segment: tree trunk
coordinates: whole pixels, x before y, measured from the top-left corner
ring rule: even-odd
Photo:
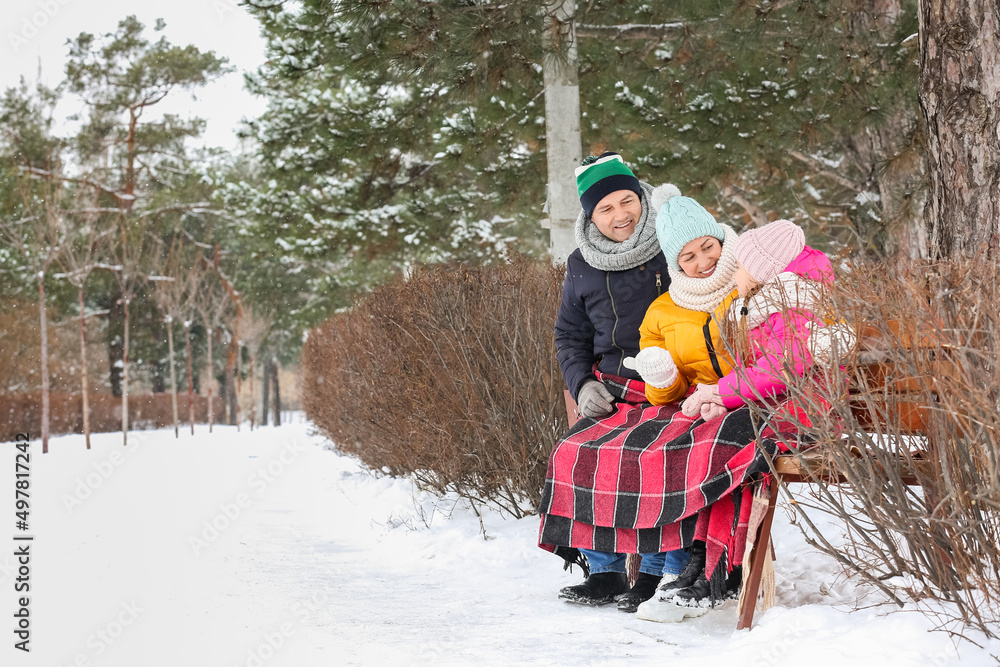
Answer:
[[[269,418],[270,400],[271,371],[273,363],[269,358],[264,364],[262,378],[262,401],[261,426],[267,426]]]
[[[543,65],[545,100],[546,146],[548,185],[546,208],[550,233],[550,252],[554,264],[564,263],[576,247],[575,222],[580,210],[579,198],[576,189],[575,169],[581,160],[580,106],[577,51],[574,22],[575,0],[553,0],[548,6],[550,25],[545,37],[547,50]]]
[[[243,347],[237,343],[236,348],[236,367],[235,380],[236,412],[236,421],[237,431],[241,430],[240,429],[241,416],[243,411],[243,402],[244,397],[242,389],[243,361]]]
[[[39,295],[39,312],[41,331],[41,359],[42,411],[40,429],[41,427],[42,453],[48,453],[48,446],[50,419],[50,388],[48,362],[47,312],[46,307],[44,284],[44,272],[40,272],[37,276]]]
[[[236,360],[236,350],[237,344],[234,338],[230,343],[228,348],[227,355],[225,375],[225,386],[224,390],[228,404],[228,425],[234,425],[238,424],[238,413],[235,386]]]
[[[249,390],[249,401],[248,414],[250,429],[252,432],[255,426],[256,410],[256,406],[255,385],[254,380],[256,364],[256,355],[252,355],[250,359],[248,376]]]
[[[168,317],[166,324],[168,343],[169,373],[171,387],[172,409],[173,424],[175,433],[175,438],[179,438],[179,421],[178,416],[177,393],[173,336],[172,318]]]
[[[123,446],[127,446],[127,438],[129,422],[128,415],[128,393],[129,389],[128,385],[129,377],[128,371],[129,359],[129,340],[130,312],[128,299],[126,297],[123,304],[124,316],[123,347],[121,384],[122,410],[122,424]]]
[[[878,194],[879,216],[871,221],[864,215],[855,222],[862,239],[873,242],[878,251],[890,256],[924,257],[928,254],[922,232],[923,198],[920,194],[926,169],[919,147],[914,144],[915,125],[917,121],[917,109],[908,107],[893,110],[886,122],[878,127],[870,127],[841,138],[840,142],[862,176],[864,189]],[[902,12],[901,0],[867,0],[855,5],[849,16],[849,33],[861,40],[873,36],[880,41],[887,42],[891,40]],[[888,62],[882,61],[874,63],[884,71],[891,66]]]
[[[927,0],[920,3],[920,106],[926,123],[929,178],[929,194],[924,217],[931,257],[968,256],[980,251],[995,255],[1000,239],[1000,196],[1000,137],[998,131],[1000,100],[1000,21],[995,1],[977,0],[958,2],[951,0]]]
[[[273,388],[274,404],[274,426],[281,426],[281,405],[279,379],[279,366],[276,362],[272,367]]]
[[[86,448],[90,450],[91,446],[89,412],[89,386],[87,364],[86,341],[86,324],[84,290],[83,286],[81,283],[78,287],[78,297],[80,312],[80,340],[81,362],[81,391],[82,405],[81,409],[83,430],[85,437]]]
[[[186,363],[187,377],[188,416],[191,434],[193,437],[194,433],[195,414],[193,396],[193,365],[190,332],[190,322],[185,322],[184,326],[185,336]]]
[[[207,327],[207,355],[208,373],[207,392],[208,414],[209,433],[212,433],[214,424],[213,382],[214,378],[212,344],[212,339],[213,327]]]
[[[124,297],[116,287],[107,306],[108,310],[107,318],[108,324],[107,336],[109,367],[109,383],[112,395],[119,398],[122,394],[121,383],[121,370],[120,363],[123,357],[122,342],[124,335],[124,314],[123,309]],[[117,324],[122,324],[122,334],[117,336]]]

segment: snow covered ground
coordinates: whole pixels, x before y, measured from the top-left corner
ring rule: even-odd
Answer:
[[[683,624],[663,625],[639,620],[612,607],[580,608],[557,600],[558,588],[579,581],[580,571],[564,572],[558,559],[536,547],[537,520],[484,515],[485,539],[478,518],[464,504],[425,495],[408,481],[377,476],[334,451],[303,422],[251,432],[227,426],[174,440],[172,430],[133,433],[124,449],[117,434],[95,435],[93,450],[87,451],[80,436],[55,437],[44,457],[37,442],[31,444],[31,654],[15,650],[12,618],[17,606],[13,488],[16,451],[10,443],[0,455],[1,485],[0,515],[8,527],[0,532],[0,609],[7,620],[1,665],[169,667],[298,667],[356,665],[838,665],[989,665],[1000,652],[1000,642],[975,637],[982,647],[935,632],[923,614],[876,604],[880,599],[840,575],[833,561],[810,550],[782,512],[776,518],[778,605],[757,617],[753,631],[736,632],[732,605]]]

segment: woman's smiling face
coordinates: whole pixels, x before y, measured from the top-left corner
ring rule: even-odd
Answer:
[[[686,276],[694,278],[707,278],[712,275],[721,256],[722,248],[720,241],[713,236],[703,236],[687,243],[681,250],[678,256],[678,264]]]

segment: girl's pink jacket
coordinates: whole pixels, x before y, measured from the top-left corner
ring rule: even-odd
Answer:
[[[745,360],[738,360],[739,366],[721,379],[718,384],[720,396],[727,410],[743,405],[744,399],[757,400],[761,397],[768,398],[784,393],[786,386],[783,378],[785,365],[799,377],[813,364],[807,345],[810,330],[806,325],[815,322],[815,326],[823,326],[822,320],[804,307],[787,310],[787,312],[772,312],[763,323],[748,332],[754,356],[749,365]],[[831,262],[823,252],[807,247],[786,267],[785,272],[792,272],[805,279],[821,282],[828,286],[834,280]],[[733,307],[740,307],[743,299],[736,299]]]

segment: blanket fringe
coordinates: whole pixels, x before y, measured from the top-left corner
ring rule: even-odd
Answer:
[[[725,599],[727,582],[729,567],[729,556],[728,549],[723,548],[723,551],[710,577],[706,574],[709,582],[710,600],[713,606]]]
[[[737,614],[741,614],[747,601],[745,593],[751,570],[751,564],[749,560],[755,544],[758,529],[768,510],[770,497],[768,483],[760,483],[753,496],[748,527],[746,546],[744,552],[744,565],[742,575],[742,584],[737,607]],[[776,589],[775,574],[773,564],[773,549],[769,535],[767,544],[760,545],[765,551],[760,585],[757,599],[751,603],[756,604],[757,610],[762,611],[774,606],[776,597]]]
[[[578,565],[582,570],[585,578],[589,577],[590,573],[590,569],[586,559],[578,549],[572,547],[560,546],[556,546],[553,550],[554,554],[562,558],[564,561],[563,567],[564,571],[572,571],[572,565]]]

